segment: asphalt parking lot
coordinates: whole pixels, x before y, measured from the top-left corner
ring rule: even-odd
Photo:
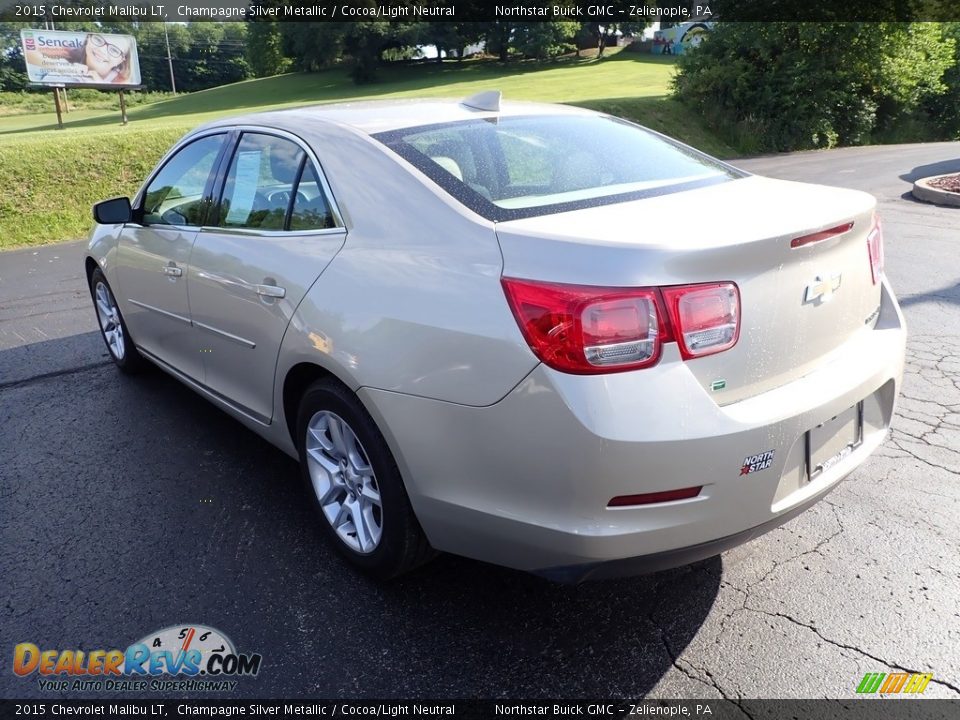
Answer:
[[[960,698],[960,270],[960,211],[916,203],[907,195],[913,178],[960,170],[960,142],[794,154],[741,161],[738,166],[772,176],[859,188],[876,194],[885,223],[887,273],[900,297],[910,328],[908,373],[892,436],[884,448],[819,505],[778,530],[714,559],[656,575],[570,587],[467,560],[445,556],[403,581],[379,585],[353,572],[323,544],[292,461],[160,371],[129,379],[114,371],[98,333],[82,273],[82,242],[0,253],[0,697],[53,697],[11,671],[13,645],[28,641],[45,648],[122,648],[159,628],[194,621],[223,630],[241,650],[264,655],[259,677],[241,681],[230,697],[730,697],[851,697],[865,672],[933,672],[926,696]]]

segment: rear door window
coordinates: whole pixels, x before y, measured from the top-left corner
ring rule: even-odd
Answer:
[[[244,133],[232,158],[222,195],[219,216],[220,227],[271,230],[283,230],[305,154],[297,144],[284,138],[259,133]]]
[[[317,172],[312,162],[308,160],[305,166],[295,194],[289,225],[291,231],[303,230],[324,229],[335,227],[333,216]]]

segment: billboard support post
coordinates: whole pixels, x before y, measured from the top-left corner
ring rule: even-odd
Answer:
[[[125,98],[123,89],[119,89],[119,99],[121,112],[122,122],[123,125],[127,125],[128,123]]]
[[[52,87],[57,117],[57,125],[58,129],[63,129],[64,125],[63,126],[62,110],[61,106],[59,88],[57,87]]]

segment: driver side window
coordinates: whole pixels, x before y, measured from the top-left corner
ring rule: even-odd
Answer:
[[[204,191],[212,169],[225,140],[225,135],[221,134],[201,138],[188,144],[171,157],[149,184],[144,196],[143,209],[143,223],[149,225],[178,225],[199,226],[203,224],[209,203],[204,196]]]

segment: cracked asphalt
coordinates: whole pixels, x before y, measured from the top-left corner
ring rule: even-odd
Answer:
[[[13,645],[27,641],[45,648],[122,648],[154,630],[180,623],[202,623],[223,630],[244,652],[260,652],[264,659],[259,677],[241,682],[231,697],[684,697],[688,698],[851,697],[865,672],[932,672],[927,697],[960,698],[960,211],[916,203],[907,195],[913,178],[960,170],[960,142],[801,153],[740,161],[741,167],[773,176],[867,189],[878,197],[885,227],[887,272],[902,301],[910,330],[908,371],[890,441],[822,503],[783,527],[719,557],[657,575],[570,587],[557,586],[524,574],[447,556],[398,583],[377,584],[351,571],[323,543],[290,460],[160,371],[129,379],[114,372],[98,334],[81,270],[82,242],[0,253],[0,698],[52,696],[11,672]]]

